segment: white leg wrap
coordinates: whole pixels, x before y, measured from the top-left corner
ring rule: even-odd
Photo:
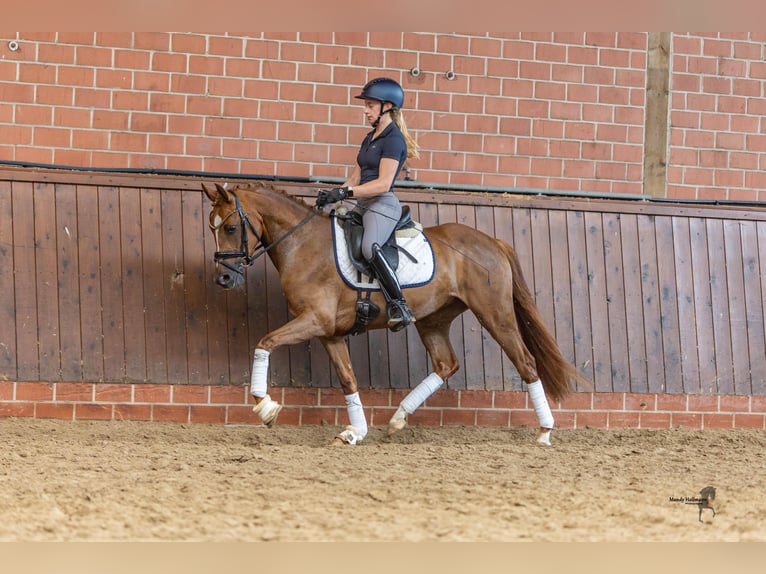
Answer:
[[[357,437],[355,441],[362,440],[366,435],[368,431],[368,427],[362,403],[358,392],[349,395],[345,395],[345,400],[350,424],[356,431]]]
[[[408,414],[412,414],[416,409],[420,407],[425,400],[432,395],[435,391],[439,389],[444,382],[436,373],[431,373],[408,394],[401,402],[401,408]]]
[[[251,377],[250,394],[259,399],[265,397],[267,393],[267,383],[270,352],[256,348],[254,354],[253,367],[251,373]]]
[[[533,383],[526,385],[527,390],[529,394],[541,428],[552,429],[554,425],[554,419],[547,400],[541,381],[539,379]]]

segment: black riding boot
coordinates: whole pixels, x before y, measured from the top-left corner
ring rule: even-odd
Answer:
[[[415,320],[404,299],[398,279],[384,256],[380,247],[378,244],[373,244],[373,257],[369,262],[376,276],[381,287],[381,290],[387,302],[387,308],[388,328],[395,332],[405,328],[408,325]]]

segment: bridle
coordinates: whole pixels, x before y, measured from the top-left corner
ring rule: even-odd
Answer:
[[[242,263],[248,266],[261,256],[266,253],[304,225],[321,211],[313,210],[299,223],[274,242],[268,243],[256,229],[250,218],[243,209],[239,198],[234,191],[227,190],[235,199],[235,208],[223,218],[221,222],[215,226],[211,220],[208,225],[215,234],[226,222],[232,215],[237,214],[240,220],[240,250],[217,251],[213,254],[215,262],[238,274],[243,275]],[[258,240],[251,254],[249,248],[248,229]],[[230,263],[230,259],[239,259],[240,265]]]

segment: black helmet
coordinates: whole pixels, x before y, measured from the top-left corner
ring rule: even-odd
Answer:
[[[402,87],[393,79],[381,77],[382,78],[376,78],[368,82],[363,88],[361,94],[354,97],[360,99],[375,100],[382,102],[391,102],[397,108],[401,108],[404,100],[404,93]]]

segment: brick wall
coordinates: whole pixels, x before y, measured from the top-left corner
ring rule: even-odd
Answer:
[[[344,177],[366,128],[354,96],[369,77],[385,73],[401,81],[406,91],[406,119],[422,147],[422,158],[411,163],[412,176],[423,182],[613,193],[642,193],[645,130],[647,33],[265,33],[248,36],[186,33],[0,33],[0,160],[114,168],[144,168],[301,176]],[[668,186],[669,197],[763,200],[766,147],[763,125],[766,35],[753,33],[712,35],[680,33],[672,35]]]
[[[56,383],[0,381],[0,416],[51,418],[69,420],[130,420],[164,422],[222,424],[261,424],[252,410],[252,400],[245,387],[206,385]],[[630,428],[653,429],[682,428],[699,429],[766,428],[766,397],[734,395],[685,395],[658,393],[577,393],[560,403],[552,403],[557,429],[598,428],[607,429]],[[421,426],[445,426],[456,425],[536,428],[537,420],[526,392],[441,389],[409,418],[411,424]],[[279,418],[279,424],[346,426],[347,412],[340,389],[273,388],[270,396],[286,405]],[[366,389],[361,392],[369,425],[386,425],[407,391],[399,389]]]
[[[728,199],[755,201],[766,201],[766,173],[766,92],[763,87],[766,76],[766,33],[719,33],[697,34],[679,33],[673,35],[670,119],[670,151],[668,171],[668,195],[677,198]]]

